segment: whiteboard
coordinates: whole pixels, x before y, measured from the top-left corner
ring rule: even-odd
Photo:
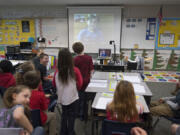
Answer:
[[[67,23],[67,19],[65,18],[50,18],[46,19],[42,19],[42,33],[43,37],[47,38],[46,39],[46,47],[68,47],[68,36]]]
[[[122,35],[121,48],[129,49],[133,49],[136,46],[138,46],[138,49],[154,49],[155,47],[155,40],[146,40],[146,30],[147,18],[134,18],[134,21],[136,22],[127,22],[128,18],[124,18],[122,22]],[[138,21],[138,19],[141,19],[141,21]]]

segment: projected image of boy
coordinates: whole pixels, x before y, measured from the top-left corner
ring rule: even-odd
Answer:
[[[86,43],[90,44],[88,43],[99,43],[103,41],[103,37],[102,32],[99,28],[98,26],[99,20],[99,19],[96,14],[88,14],[87,27],[81,30],[80,31],[77,37],[78,40],[86,44]]]

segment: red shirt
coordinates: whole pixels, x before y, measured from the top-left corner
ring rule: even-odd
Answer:
[[[41,122],[43,126],[46,122],[47,118],[46,112],[45,114],[44,110],[45,111],[48,109],[48,105],[47,100],[45,96],[44,92],[43,92],[36,90],[32,90],[30,101],[30,108],[33,109],[40,109]]]
[[[5,88],[12,87],[10,86],[15,86],[16,85],[16,81],[14,77],[11,73],[1,73],[0,76],[0,86],[1,86]]]
[[[42,83],[40,83],[38,87],[38,90],[43,92],[43,90]]]
[[[77,90],[80,90],[82,86],[83,82],[82,76],[78,68],[74,67],[74,71],[76,79],[76,82]],[[52,83],[55,88],[56,88],[55,78],[56,74],[58,71],[57,69],[56,72],[55,71]]]
[[[90,81],[91,71],[94,69],[93,64],[92,57],[87,55],[78,55],[80,56],[76,56],[74,59],[74,65],[79,68],[80,71],[83,78],[83,84],[81,90],[82,90],[84,91],[88,85]]]
[[[108,120],[112,120],[117,121],[117,120],[116,116],[112,116],[109,110],[105,111],[107,112],[107,118]],[[138,118],[139,117],[135,117],[132,119],[130,119],[126,121],[128,123],[137,122]]]

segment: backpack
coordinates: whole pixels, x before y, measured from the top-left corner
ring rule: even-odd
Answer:
[[[16,124],[14,119],[13,116],[14,107],[9,109],[5,108],[0,109],[0,128],[7,128],[12,127],[10,128],[14,127],[18,127],[18,125]]]

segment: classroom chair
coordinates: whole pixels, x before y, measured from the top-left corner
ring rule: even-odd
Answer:
[[[102,135],[130,135],[131,128],[135,127],[136,125],[137,127],[137,123],[123,123],[116,121],[109,120],[105,119],[102,124]]]
[[[33,127],[35,128],[39,126],[41,126],[41,122],[40,111],[39,109],[35,109],[31,110],[31,118]]]
[[[24,128],[0,128],[0,134],[3,135],[20,135],[20,134],[23,129]]]

